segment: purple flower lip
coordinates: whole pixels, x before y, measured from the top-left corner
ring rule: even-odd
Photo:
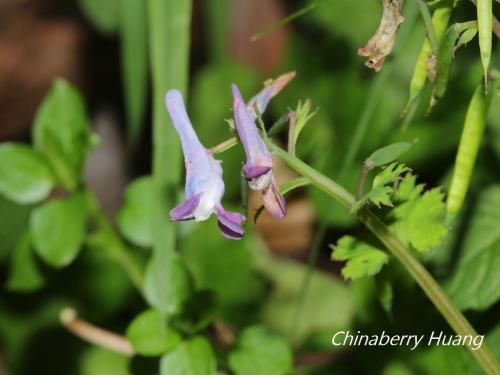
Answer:
[[[180,139],[184,156],[186,171],[185,200],[176,207],[170,211],[170,218],[175,221],[190,220],[203,221],[208,219],[214,212],[217,216],[219,228],[222,235],[230,239],[241,239],[245,232],[241,223],[247,219],[241,214],[227,211],[223,208],[221,202],[224,192],[224,183],[222,179],[221,161],[215,159],[201,143],[194,130],[187,114],[181,93],[177,90],[169,90],[166,95],[165,99],[167,110]]]
[[[261,191],[264,206],[274,218],[282,218],[286,215],[285,201],[277,188],[273,172],[272,170],[273,166],[272,156],[260,135],[256,123],[257,114],[256,109],[261,115],[265,110],[270,100],[281,91],[284,87],[295,75],[294,71],[283,75],[279,77],[255,96],[246,105],[239,90],[235,84],[231,86],[233,97],[233,110],[236,129],[246,154],[247,160],[242,171],[243,176],[248,180],[249,186],[252,190]]]

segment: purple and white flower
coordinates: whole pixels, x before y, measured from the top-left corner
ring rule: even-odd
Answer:
[[[219,228],[222,235],[230,239],[240,239],[245,234],[241,224],[246,218],[242,214],[226,211],[220,203],[224,193],[224,184],[222,177],[221,161],[215,159],[201,143],[194,130],[187,114],[181,93],[177,90],[170,90],[166,95],[165,101],[168,112],[181,141],[185,162],[186,173],[185,200],[175,208],[170,211],[170,218],[175,221],[188,220],[204,221],[208,219],[214,212],[217,216]]]
[[[278,190],[272,170],[273,166],[272,156],[260,135],[256,123],[257,116],[256,109],[261,115],[265,110],[270,100],[296,75],[292,72],[279,77],[266,87],[246,104],[245,103],[236,85],[231,85],[233,96],[233,108],[235,124],[240,140],[245,150],[247,160],[243,168],[242,174],[248,180],[249,186],[252,190],[261,191],[264,206],[274,218],[283,218],[286,212],[285,205],[285,200]]]

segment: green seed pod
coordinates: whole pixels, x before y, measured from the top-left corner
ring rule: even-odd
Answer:
[[[481,59],[482,62],[485,80],[485,84],[486,86],[487,74],[488,68],[491,56],[492,42],[493,19],[492,4],[492,0],[477,0],[477,16],[479,39],[479,43]]]
[[[415,66],[410,86],[409,104],[418,96],[425,84],[427,77],[426,61],[428,57],[432,52],[431,45],[426,37],[423,44]],[[445,1],[442,6],[436,9],[433,14],[432,19],[433,26],[438,40],[441,40],[448,24],[452,10],[452,1]]]
[[[459,212],[463,204],[468,188],[485,127],[488,107],[488,99],[485,93],[484,86],[482,83],[476,89],[470,102],[468,107],[456,157],[454,170],[451,184],[446,204],[448,213],[453,216]]]
[[[436,72],[437,76],[434,88],[434,94],[435,98],[439,98],[443,97],[446,91],[449,75],[449,73],[455,48],[455,44],[461,33],[478,25],[475,21],[469,21],[471,22],[458,23],[449,27],[442,40],[438,51]]]

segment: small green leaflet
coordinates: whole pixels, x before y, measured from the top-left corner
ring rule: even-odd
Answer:
[[[318,107],[315,111],[311,112],[311,101],[308,99],[303,103],[299,101],[296,110],[290,113],[290,127],[289,142],[291,142],[291,150],[295,150],[296,145],[300,134],[309,120],[318,112]]]
[[[374,178],[372,188],[367,194],[353,205],[352,211],[355,212],[365,205],[370,202],[374,204],[379,208],[383,205],[388,206],[393,206],[391,199],[392,194],[396,191],[395,187],[400,179],[400,176],[411,169],[402,164],[392,163],[384,169]]]
[[[239,338],[236,347],[229,353],[229,367],[233,370],[236,375],[280,375],[289,374],[292,369],[293,363],[293,358],[292,351],[284,339],[270,331],[265,326],[252,326],[245,329]]]
[[[408,142],[399,142],[381,148],[372,153],[366,160],[366,164],[368,164],[371,168],[378,167],[394,162],[398,159],[412,147],[412,144]]]
[[[180,334],[167,326],[167,319],[162,319],[161,315],[156,309],[149,309],[138,315],[130,324],[127,329],[126,335],[132,344],[136,352],[144,356],[158,356],[177,346],[181,340]]]
[[[394,209],[393,214],[397,221],[391,226],[401,239],[410,244],[417,250],[421,252],[427,251],[434,247],[439,245],[448,233],[448,228],[445,223],[446,217],[446,213],[444,199],[444,195],[438,187],[425,192],[423,195],[419,195],[423,189],[422,185],[415,186],[415,178],[408,174],[400,185],[403,187],[402,191],[396,194],[396,198],[402,200],[408,199],[403,203]]]
[[[117,220],[120,231],[125,238],[138,246],[149,247],[153,245],[152,231],[153,189],[152,178],[148,175],[135,180],[128,185],[125,194],[124,203],[118,214]]]
[[[43,286],[44,282],[44,278],[39,269],[31,247],[31,241],[29,233],[25,233],[21,238],[14,249],[11,256],[10,271],[6,286],[8,290],[18,292],[31,292],[36,290]]]
[[[356,279],[365,276],[372,276],[378,273],[381,269],[383,265],[387,263],[388,259],[388,254],[373,246],[359,240],[351,236],[344,236],[338,241],[336,246],[330,245],[333,250],[332,255],[332,260],[344,261],[348,261],[342,270],[342,275],[347,279]]]
[[[30,219],[30,230],[35,250],[40,257],[48,264],[53,267],[63,267],[68,265],[77,257],[85,238],[87,226],[87,198],[86,194],[82,192],[70,196],[65,198],[55,199],[45,202],[33,210]]]
[[[23,144],[9,143],[2,143],[0,146],[0,192],[10,200],[19,204],[25,204],[36,203],[46,198],[55,184],[55,180],[50,167],[42,154]]]
[[[182,343],[162,357],[160,363],[160,375],[216,375],[216,359],[212,348],[208,340],[202,336],[197,336]]]

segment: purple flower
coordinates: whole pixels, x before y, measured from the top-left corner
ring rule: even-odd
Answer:
[[[246,105],[236,85],[232,84],[232,90],[234,99],[233,104],[233,109],[236,129],[247,156],[247,160],[242,171],[243,175],[249,182],[249,186],[252,190],[261,191],[264,206],[275,218],[282,218],[286,212],[284,199],[277,188],[274,176],[272,171],[273,163],[271,154],[260,135],[256,125],[256,115],[254,105],[260,114],[265,110],[270,99],[276,95],[293,77],[293,72],[278,78],[270,85],[265,88]]]
[[[200,142],[187,115],[181,93],[177,90],[171,90],[165,95],[166,107],[181,141],[185,162],[186,173],[185,200],[175,208],[170,211],[170,218],[177,221],[193,219],[197,221],[203,221],[207,219],[215,212],[221,234],[230,239],[239,239],[244,235],[244,230],[241,225],[245,218],[242,214],[225,211],[221,204],[221,200],[224,193],[224,184],[222,177],[221,161],[215,159]]]

